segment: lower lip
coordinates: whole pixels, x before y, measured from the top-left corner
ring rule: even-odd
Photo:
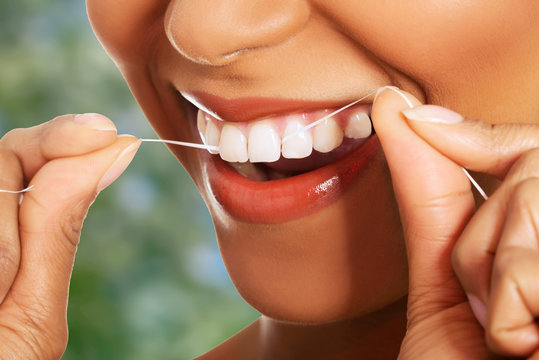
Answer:
[[[343,193],[367,168],[381,148],[377,135],[373,135],[357,149],[335,162],[318,169],[299,175],[288,178],[263,182],[253,181],[238,174],[235,170],[219,157],[208,154],[209,159],[205,162],[207,182],[217,203],[221,205],[228,214],[238,220],[254,223],[273,224],[286,222],[310,215],[328,206],[340,197]]]

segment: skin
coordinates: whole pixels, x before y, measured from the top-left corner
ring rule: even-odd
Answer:
[[[285,223],[273,225],[246,223],[234,219],[215,203],[205,185],[204,154],[194,149],[170,148],[190,173],[212,213],[221,251],[231,277],[242,296],[265,316],[202,358],[358,358],[395,358],[399,352],[402,359],[432,358],[441,351],[460,359],[472,353],[478,358],[489,358],[488,349],[510,355],[532,355],[539,342],[532,325],[535,306],[520,306],[517,320],[504,310],[515,304],[535,304],[539,298],[533,288],[534,252],[526,267],[518,267],[514,247],[531,247],[537,234],[519,235],[539,218],[537,204],[522,201],[536,193],[538,131],[535,125],[494,126],[464,121],[449,126],[408,120],[400,112],[408,107],[399,95],[387,89],[374,100],[372,119],[384,150],[339,200],[317,213]],[[539,87],[537,71],[539,26],[534,20],[539,12],[539,4],[533,0],[516,2],[462,1],[429,2],[331,1],[262,1],[251,7],[248,0],[229,2],[214,0],[197,1],[87,0],[88,11],[94,31],[116,63],[159,136],[197,142],[177,91],[202,91],[227,98],[264,97],[347,102],[389,83],[404,89],[412,104],[437,104],[490,123],[539,123],[539,105],[532,91]],[[487,189],[495,195],[476,213],[472,191],[459,166],[488,174]],[[48,144],[36,130],[8,134],[0,143],[7,154],[22,163],[31,157],[16,146],[29,138]],[[473,315],[465,293],[478,297],[488,308],[485,334]],[[76,160],[126,140],[110,138],[109,142],[82,149],[72,143],[68,155]],[[4,166],[30,181],[59,156],[47,156],[31,171],[12,164]],[[497,225],[479,249],[500,250],[495,259],[476,249],[475,239],[492,226],[492,218]],[[49,342],[60,350],[67,339],[59,335]],[[96,194],[90,187],[76,196],[87,200]],[[50,300],[59,314],[67,300]],[[505,331],[515,325],[528,328],[517,334]],[[21,224],[35,224],[38,217],[27,216]],[[24,348],[24,332],[12,344]],[[101,160],[110,165],[115,153]],[[12,278],[6,284],[17,283],[16,269]],[[58,121],[48,127],[62,131]],[[70,280],[64,269],[63,287]],[[503,182],[497,191],[494,177]],[[527,219],[522,208],[532,209]],[[13,243],[26,243],[23,235]],[[48,349],[46,340],[38,349]],[[78,239],[76,231],[68,240]],[[468,266],[471,255],[475,266]]]

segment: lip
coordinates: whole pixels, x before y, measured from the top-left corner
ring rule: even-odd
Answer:
[[[207,183],[214,199],[227,213],[236,219],[251,223],[272,224],[281,223],[307,216],[322,209],[337,200],[356,179],[367,170],[369,165],[381,148],[378,138],[375,133],[363,144],[358,148],[337,161],[315,170],[299,175],[288,178],[263,182],[254,181],[240,175],[229,165],[218,156],[212,156],[206,152],[203,168]]]
[[[227,99],[211,94],[196,91],[190,92],[180,91],[181,95],[190,102],[199,108],[209,113],[219,119],[234,122],[244,122],[279,114],[338,107],[343,105],[343,101],[311,101],[287,99],[263,98],[250,97],[246,98]]]
[[[270,181],[254,181],[241,175],[217,155],[212,155],[205,151],[199,154],[204,185],[212,202],[211,206],[216,205],[227,214],[237,220],[251,223],[266,224],[275,224],[287,222],[310,215],[328,206],[335,201],[368,169],[369,165],[381,149],[381,145],[375,133],[356,149],[334,162],[314,170],[296,176]],[[195,124],[199,104],[204,111],[212,110],[217,111],[228,121],[246,121],[276,114],[306,110],[316,110],[338,106],[342,106],[343,102],[328,102],[254,98],[244,98],[229,100],[213,95],[198,93],[197,106],[193,106],[193,99],[187,97],[187,103],[191,103],[191,120],[193,136],[199,136]],[[193,93],[188,94],[180,92],[185,97]]]

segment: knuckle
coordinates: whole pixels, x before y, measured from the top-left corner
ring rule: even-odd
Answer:
[[[82,223],[76,220],[73,215],[68,215],[66,220],[62,221],[60,224],[58,233],[60,237],[66,240],[67,246],[74,247],[78,246],[80,236],[82,228]]]
[[[62,219],[59,224],[57,232],[60,237],[66,241],[64,241],[73,251],[78,246],[81,232],[82,231],[83,223],[87,213],[89,205],[89,201],[86,199],[80,201],[74,206],[70,207],[70,209]]]

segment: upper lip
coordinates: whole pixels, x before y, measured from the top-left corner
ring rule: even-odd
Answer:
[[[223,120],[235,122],[244,122],[280,114],[304,111],[308,111],[338,107],[346,104],[346,102],[333,100],[327,101],[311,101],[292,99],[283,99],[255,97],[228,99],[215,95],[197,91],[189,92],[181,91],[182,96],[199,108],[211,114],[217,118]]]

